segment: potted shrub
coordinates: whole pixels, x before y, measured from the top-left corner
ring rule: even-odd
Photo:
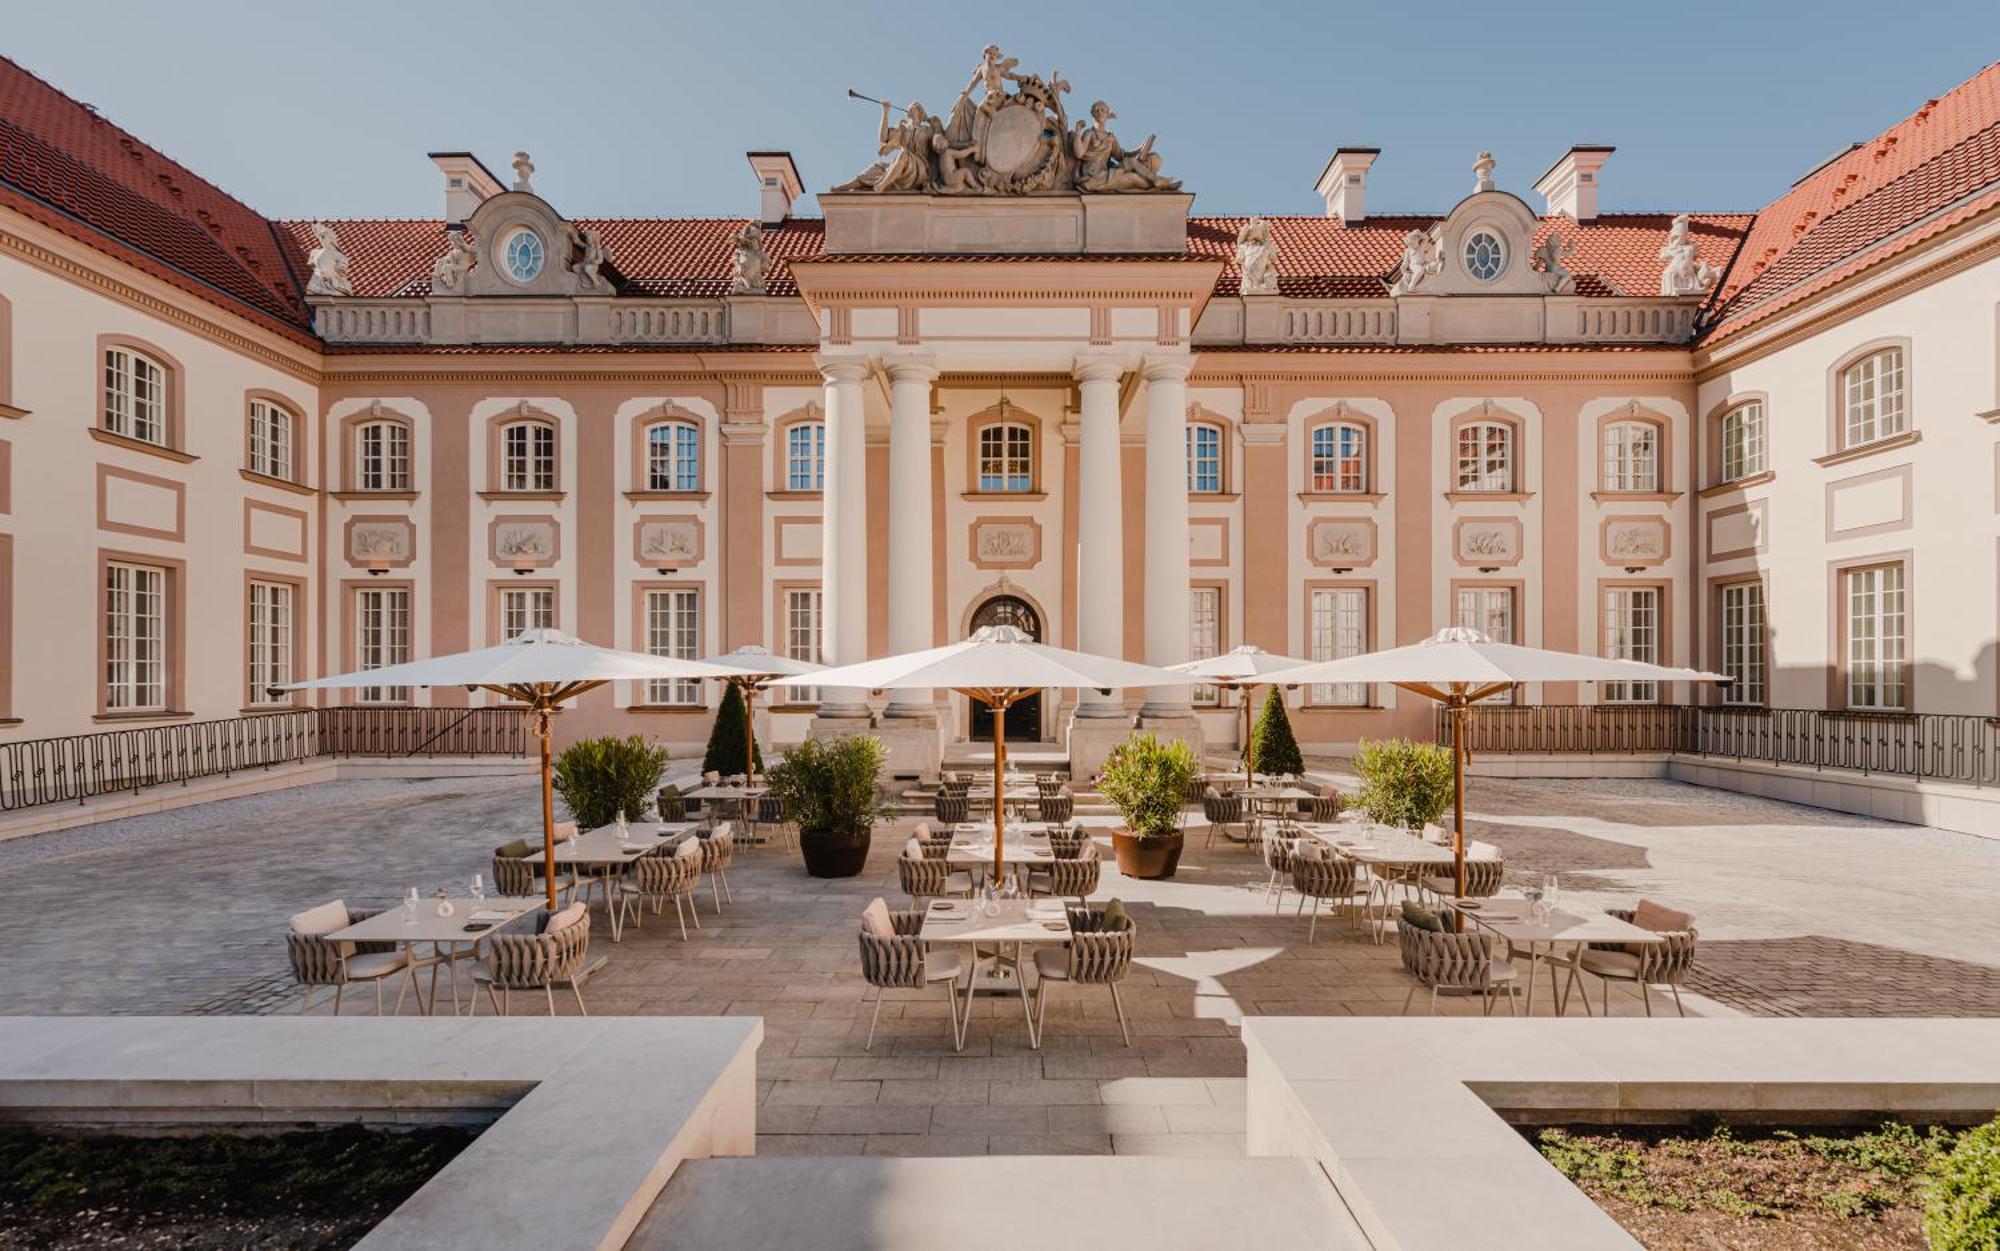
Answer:
[[[763,769],[761,750],[755,739],[746,701],[739,687],[733,682],[726,685],[713,723],[704,758],[703,771],[727,776],[743,773],[747,762],[756,772]]]
[[[786,751],[783,761],[767,771],[771,792],[782,799],[788,817],[797,823],[801,851],[808,874],[821,878],[853,877],[862,871],[870,848],[872,827],[877,818],[877,777],[885,754],[880,739],[865,734],[828,739],[808,739]]]
[[[642,818],[653,800],[670,756],[666,748],[636,735],[625,737],[606,737],[581,740],[561,752],[552,766],[552,783],[581,830],[610,825],[621,810],[633,821]]]
[[[1304,772],[1303,759],[1291,726],[1283,697],[1277,684],[1268,688],[1249,743],[1249,766],[1253,774],[1298,776]]]
[[[1123,741],[1111,752],[1099,777],[1100,792],[1118,809],[1125,824],[1113,832],[1113,844],[1120,871],[1135,878],[1168,878],[1174,876],[1183,845],[1183,805],[1199,763],[1192,749],[1182,740],[1163,741],[1151,733],[1139,733]]]
[[[1453,801],[1453,768],[1450,748],[1436,744],[1398,739],[1361,742],[1355,761],[1360,783],[1355,802],[1372,821],[1400,828],[1418,828],[1438,820]]]

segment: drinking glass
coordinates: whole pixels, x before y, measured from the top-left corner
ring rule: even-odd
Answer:
[[[403,924],[411,925],[415,924],[419,902],[419,889],[412,885],[402,903]]]
[[[1560,888],[1557,874],[1548,874],[1544,876],[1541,895],[1552,911],[1557,905],[1560,897]]]
[[[483,874],[475,873],[472,877],[470,891],[472,897],[476,903],[483,903],[485,898],[483,879]]]

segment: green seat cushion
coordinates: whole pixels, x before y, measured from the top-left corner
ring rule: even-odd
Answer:
[[[1121,932],[1131,928],[1132,921],[1121,900],[1113,897],[1106,905],[1101,916],[1101,932]]]
[[[1404,901],[1401,906],[1402,922],[1415,928],[1437,933],[1443,933],[1445,929],[1442,919],[1437,913],[1409,901]]]
[[[495,852],[496,856],[506,859],[519,859],[530,855],[530,847],[524,839],[516,839],[497,848]]]

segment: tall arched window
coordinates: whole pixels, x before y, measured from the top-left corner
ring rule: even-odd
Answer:
[[[1309,439],[1308,489],[1313,492],[1330,493],[1362,493],[1367,491],[1367,431],[1362,425],[1349,422],[1334,422],[1313,427]]]
[[[294,478],[294,418],[292,413],[277,404],[261,399],[252,399],[249,406],[248,467],[250,472],[277,479],[290,480]]]
[[[816,492],[824,490],[825,424],[817,421],[803,421],[786,428],[786,489],[792,491]]]
[[[1753,400],[1739,405],[1725,413],[1721,420],[1721,479],[1726,482],[1765,472],[1767,463],[1767,439],[1764,404]]]
[[[1186,428],[1187,490],[1197,493],[1219,493],[1223,490],[1222,477],[1221,432],[1216,426],[1205,424],[1191,424]]]
[[[1907,426],[1904,354],[1900,347],[1890,347],[1871,353],[1846,366],[1840,376],[1843,446],[1858,446],[1903,433]]]
[[[165,367],[146,355],[126,347],[110,347],[105,350],[104,371],[104,428],[110,433],[163,446],[168,445],[167,380]]]
[[[1027,493],[1033,491],[1033,439],[1030,427],[1017,423],[995,423],[978,430],[977,489],[983,492]]]
[[[557,431],[551,423],[540,421],[518,421],[502,426],[500,433],[501,445],[500,458],[501,478],[500,489],[505,491],[550,492],[557,490]]]
[[[374,420],[362,424],[356,429],[355,466],[355,489],[363,491],[403,492],[410,490],[410,428],[400,421]]]
[[[1482,492],[1507,493],[1515,490],[1515,469],[1514,428],[1507,423],[1498,421],[1469,421],[1458,428],[1456,438],[1455,490],[1462,492]]]
[[[654,491],[694,492],[700,490],[699,429],[693,422],[670,421],[653,424],[646,430],[647,489]]]
[[[1602,469],[1601,489],[1607,492],[1656,492],[1660,489],[1659,464],[1660,432],[1656,424],[1646,421],[1619,421],[1603,426]]]

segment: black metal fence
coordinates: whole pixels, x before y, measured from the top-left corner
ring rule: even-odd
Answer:
[[[1929,714],[1875,714],[1804,709],[1751,709],[1665,704],[1661,705],[1598,705],[1476,706],[1467,722],[1467,742],[1472,753],[1578,755],[1673,753],[1767,763],[1941,780],[1981,786],[2000,785],[2000,719],[1971,715]],[[1442,709],[1435,724],[1439,742],[1449,742],[1450,726]]]
[[[0,743],[0,811],[11,811],[194,780],[327,756],[524,755],[528,746],[528,715],[520,709],[407,709],[327,708],[308,709]]]

